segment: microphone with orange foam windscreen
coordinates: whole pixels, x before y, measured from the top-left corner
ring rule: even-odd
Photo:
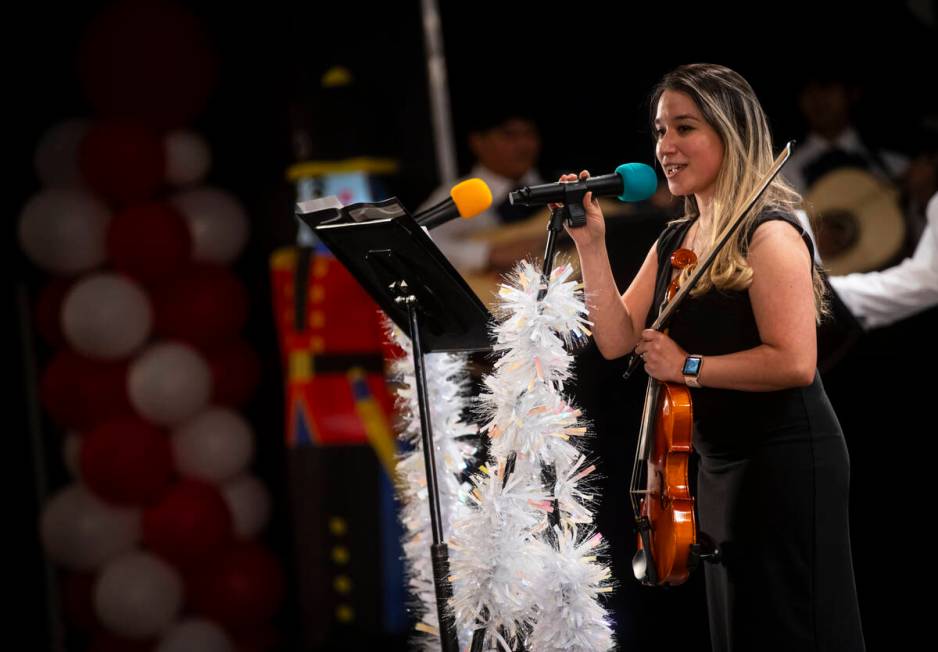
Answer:
[[[441,202],[415,215],[415,219],[419,225],[431,229],[458,217],[471,218],[489,208],[492,203],[492,194],[486,183],[479,178],[471,178],[457,184],[451,188],[450,196]]]

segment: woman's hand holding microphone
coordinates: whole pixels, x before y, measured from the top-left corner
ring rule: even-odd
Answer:
[[[565,225],[565,229],[580,250],[603,244],[605,237],[605,219],[599,204],[598,200],[594,199],[592,192],[587,192],[583,199],[583,206],[586,213],[586,226],[571,228]],[[577,180],[577,174],[563,174],[559,179],[560,182],[573,182]],[[589,178],[590,174],[586,169],[579,173],[579,179]],[[557,209],[563,205],[557,203],[549,203],[550,209]]]

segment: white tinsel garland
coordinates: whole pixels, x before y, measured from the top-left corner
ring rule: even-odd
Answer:
[[[478,626],[484,626],[489,635],[508,647],[519,633],[530,628],[536,615],[533,579],[540,575],[537,559],[519,554],[527,545],[535,532],[546,527],[546,511],[550,502],[542,488],[530,485],[520,474],[510,474],[503,486],[505,468],[491,469],[486,467],[483,474],[474,478],[475,487],[471,494],[475,509],[454,523],[454,534],[450,542],[452,576],[454,584],[453,607],[459,631],[473,630]]]
[[[596,560],[604,546],[600,534],[587,531],[579,538],[577,527],[554,528],[556,547],[538,540],[531,543],[530,555],[541,560],[542,579],[539,583],[544,592],[539,595],[540,614],[528,639],[528,649],[540,652],[581,652],[610,649],[613,645],[612,628],[608,615],[598,602],[599,594],[611,591],[611,573],[608,566]]]
[[[494,327],[495,348],[501,355],[486,382],[481,404],[493,456],[484,475],[474,479],[474,508],[454,523],[451,564],[454,581],[454,609],[460,630],[484,628],[486,649],[512,650],[519,642],[529,650],[553,649],[604,650],[613,646],[612,631],[604,609],[598,603],[599,594],[608,590],[609,566],[587,553],[600,539],[577,540],[577,531],[588,531],[593,520],[591,508],[592,495],[584,486],[594,468],[582,451],[587,428],[579,421],[580,413],[563,395],[563,386],[571,377],[572,357],[567,349],[574,339],[590,335],[581,284],[571,279],[572,269],[567,263],[556,266],[545,289],[539,272],[531,263],[523,262],[499,291],[501,322]],[[543,478],[553,476],[553,483],[545,488]],[[559,520],[559,526],[549,527],[550,518]]]

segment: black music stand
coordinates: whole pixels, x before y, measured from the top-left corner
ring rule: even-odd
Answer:
[[[396,198],[374,203],[360,203],[342,207],[333,197],[297,203],[296,216],[307,224],[393,321],[412,337],[415,371],[432,533],[431,551],[441,644],[443,652],[459,652],[454,614],[446,602],[453,596],[449,575],[448,547],[443,538],[438,486],[423,355],[430,352],[480,351],[491,349],[488,331],[490,313],[425,232]]]

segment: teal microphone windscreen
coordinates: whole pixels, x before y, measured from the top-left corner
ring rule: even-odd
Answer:
[[[622,201],[629,202],[642,201],[652,196],[656,192],[658,179],[653,168],[643,163],[626,163],[617,167],[615,171],[623,180],[623,193],[617,197]]]

